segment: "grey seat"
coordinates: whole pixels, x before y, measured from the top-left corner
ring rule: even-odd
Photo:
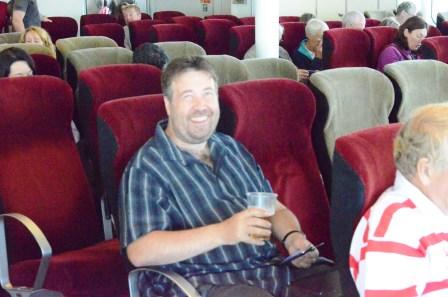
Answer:
[[[8,48],[13,47],[17,47],[22,49],[28,53],[29,55],[36,54],[40,54],[47,55],[53,57],[53,56],[50,50],[46,47],[38,44],[24,43],[8,43],[6,44],[0,44],[0,51],[2,51]]]
[[[396,107],[398,110],[396,116],[397,120],[401,122],[406,121],[410,116],[414,110],[421,106],[432,103],[448,102],[448,86],[446,82],[448,81],[448,65],[442,62],[435,60],[412,60],[410,61],[402,61],[386,65],[384,71],[392,80],[396,82],[396,93],[402,96],[396,99],[397,103]]]
[[[208,55],[203,57],[213,66],[217,74],[218,78],[218,85],[221,86],[221,85],[233,82],[248,80],[249,75],[247,69],[242,62],[242,61],[234,57],[227,55]]]
[[[290,79],[297,80],[297,69],[295,65],[291,62],[287,60],[278,58],[257,58],[253,59],[246,59],[241,61],[247,67],[249,77],[247,78],[250,80],[268,78],[286,78]]]
[[[11,32],[9,33],[1,33],[0,36],[0,44],[9,43],[19,43],[20,38],[21,34],[20,32]]]
[[[335,142],[338,137],[363,129],[370,128],[388,123],[388,117],[393,105],[394,97],[394,89],[389,79],[379,71],[364,67],[346,67],[333,69],[317,72],[310,77],[310,82],[315,90],[317,109],[313,132],[313,139],[321,170],[328,193],[330,193],[331,177],[331,164],[333,156]]]
[[[193,56],[201,56],[206,55],[205,50],[199,45],[192,42],[186,41],[174,41],[172,42],[159,42],[155,44],[162,48],[170,60],[178,57]]]

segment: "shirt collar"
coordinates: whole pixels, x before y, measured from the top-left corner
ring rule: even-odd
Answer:
[[[159,150],[163,159],[168,160],[180,162],[185,165],[200,161],[189,153],[178,148],[169,138],[166,134],[165,130],[168,124],[168,118],[163,120],[159,121],[156,127],[154,138],[154,144]],[[212,160],[215,162],[229,151],[220,138],[218,133],[213,133],[209,139],[207,144],[209,147]]]
[[[309,50],[306,46],[306,43],[308,39],[304,39],[300,44],[298,51],[310,60],[313,60],[315,57],[314,53]]]
[[[424,193],[407,179],[401,172],[397,170],[395,181],[393,188],[403,194],[415,204],[418,209],[422,210],[425,214],[433,216],[440,216],[447,217]]]

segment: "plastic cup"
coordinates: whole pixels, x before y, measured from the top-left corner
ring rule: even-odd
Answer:
[[[273,216],[275,213],[277,197],[278,196],[276,193],[262,192],[248,192],[250,193],[246,193],[248,204],[248,208],[257,208],[264,209],[268,214],[268,216]]]

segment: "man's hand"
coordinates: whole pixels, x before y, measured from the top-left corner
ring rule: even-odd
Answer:
[[[52,20],[45,16],[41,16],[41,21],[44,22],[54,22]]]
[[[257,245],[264,245],[264,240],[269,239],[271,235],[271,223],[262,217],[269,217],[265,210],[254,208],[250,208],[234,215],[228,219],[218,224],[219,234],[222,238],[224,245],[233,245],[242,242]]]
[[[304,69],[297,69],[297,73],[298,81],[304,82],[308,80],[309,78],[309,71]]]
[[[312,243],[308,241],[303,233],[294,233],[289,235],[285,243],[285,246],[289,254],[291,255],[299,251],[304,251],[310,247]],[[292,262],[293,265],[299,268],[307,268],[311,266],[316,260],[319,255],[318,249],[314,249],[314,250]]]

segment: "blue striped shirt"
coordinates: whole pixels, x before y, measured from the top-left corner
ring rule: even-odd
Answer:
[[[169,140],[164,131],[166,120],[158,124],[154,137],[143,146],[128,165],[122,179],[120,205],[121,241],[124,248],[139,237],[155,230],[180,230],[196,228],[220,222],[247,208],[246,193],[257,191],[272,191],[271,187],[251,154],[239,143],[230,137],[219,133],[212,134],[208,144],[213,162],[213,169],[186,152],[182,151]],[[226,245],[177,263],[162,266],[158,268],[177,272],[185,277],[198,288],[205,284],[224,284],[247,283],[259,286],[277,295],[291,281],[291,270],[287,267],[278,267],[265,264],[272,258],[278,256],[278,252],[273,242],[267,241],[262,247],[243,243],[231,246]],[[170,292],[175,295],[168,283],[155,277],[140,277],[152,293],[166,295]]]

